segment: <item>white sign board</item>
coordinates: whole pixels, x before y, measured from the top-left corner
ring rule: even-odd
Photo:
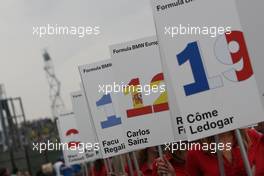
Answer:
[[[167,93],[161,66],[158,44],[156,37],[149,37],[115,45],[110,46],[110,49],[113,61],[116,81],[112,91],[116,92],[120,109],[121,116],[124,117],[123,124],[128,144],[128,148],[131,150],[135,150],[147,147],[160,145],[165,143],[174,141],[174,133],[172,125],[172,119],[170,114]]]
[[[116,100],[115,95],[110,93],[106,94],[105,93],[104,89],[106,85],[110,85],[114,82],[113,68],[112,61],[108,60],[103,61],[87,65],[80,66],[79,69],[85,93],[92,117],[97,135],[101,150],[103,158],[105,158],[121,154],[127,152],[123,129],[122,124],[122,119],[119,112],[118,105],[116,104]]]
[[[169,74],[167,69],[163,69],[164,79],[165,81],[168,94],[168,99],[172,121],[174,128],[174,134],[175,142],[182,141],[186,141],[187,139],[186,132],[182,116],[181,116],[175,93],[173,90],[172,82],[169,77]],[[162,68],[167,68],[163,65],[164,63],[165,62],[161,62]],[[162,52],[160,52],[160,60],[162,57]]]
[[[241,1],[237,0],[236,2],[238,7],[238,10],[241,22],[247,43],[250,55],[251,56],[254,70],[256,79],[260,93],[260,94],[262,101],[263,105],[264,103],[264,71],[263,66],[264,68],[263,49],[264,37],[263,33],[264,29],[264,20],[260,20],[260,16],[264,16],[263,8],[264,4],[264,1],[260,1],[256,0],[252,1]],[[264,116],[263,119],[264,121]]]
[[[180,1],[166,0],[152,0],[152,4],[157,33],[160,44],[160,49],[162,53],[162,61],[169,74],[185,126],[187,136],[189,140],[194,140],[210,136],[260,122],[263,118],[263,111],[251,62],[239,21],[234,0],[204,0],[200,1],[194,0],[184,0]]]
[[[82,144],[81,135],[79,130],[77,127],[76,120],[74,116],[74,113],[66,113],[64,114],[60,114],[57,121],[57,127],[59,132],[60,140],[60,149],[62,149],[65,162],[67,166],[69,166],[73,164],[79,164],[88,161],[90,157],[87,157],[86,152],[83,145],[80,144]],[[92,146],[91,145],[90,150],[92,150]]]
[[[89,159],[89,161],[92,161],[100,158],[100,150],[98,141],[93,124],[92,120],[85,97],[83,95],[82,91],[77,91],[79,92],[73,92],[71,95],[73,110],[73,111],[75,115],[77,126],[80,131],[80,133],[82,136],[82,142],[87,145],[98,146],[97,148],[93,148],[93,150],[87,152],[86,154]]]

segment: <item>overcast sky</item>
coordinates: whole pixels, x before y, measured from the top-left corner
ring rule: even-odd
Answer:
[[[154,35],[155,31],[149,1],[150,0],[76,0],[72,1],[58,0],[8,0],[1,1],[0,12],[0,82],[5,85],[7,95],[10,97],[22,96],[27,119],[35,119],[51,115],[50,107],[49,92],[46,76],[43,69],[44,65],[42,54],[43,48],[47,48],[53,60],[57,75],[62,84],[62,96],[68,109],[71,109],[70,92],[79,90],[80,79],[77,66],[109,58],[109,54],[108,45],[143,37]],[[85,26],[96,25],[101,27],[101,34],[97,36],[91,36],[80,39],[75,36],[55,36],[40,38],[33,36],[33,26],[45,25],[48,24],[53,24],[73,26]]]

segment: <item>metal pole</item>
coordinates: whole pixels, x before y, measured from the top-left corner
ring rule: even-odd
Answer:
[[[25,129],[24,134],[24,141],[22,141],[21,134],[19,133],[20,142],[23,143],[24,147],[25,156],[27,164],[28,172],[29,170],[30,175],[32,175],[32,169],[30,160],[29,151],[29,142],[28,138],[29,134],[28,129]],[[20,97],[19,98],[11,99],[11,104],[14,114],[15,118],[17,119],[17,116],[13,100],[18,100],[20,105],[21,110],[24,124],[26,120],[25,117],[22,101]],[[17,120],[15,121],[17,122]]]
[[[107,173],[109,174],[110,173],[108,163],[106,159],[103,159],[106,170]]]
[[[224,162],[223,158],[222,151],[221,151],[217,149],[217,153],[218,163],[219,168],[220,176],[225,176]],[[219,136],[217,135],[214,136],[217,147],[219,143]]]
[[[23,106],[21,97],[17,98],[19,99],[19,103],[21,108],[21,111],[23,118],[24,123],[26,120]]]
[[[8,147],[10,158],[11,164],[13,169],[17,168],[16,167],[16,165],[14,159],[13,148],[11,144],[10,146],[9,136],[7,132],[6,126],[5,125],[5,121],[3,111],[2,101],[0,98],[0,117],[2,121],[2,124],[5,137],[6,141],[6,143]]]
[[[131,176],[135,175],[133,173],[133,168],[131,160],[129,153],[126,154],[128,166],[130,176]]]
[[[159,144],[158,149],[159,157],[163,158],[163,151],[161,146]],[[161,176],[164,176],[168,174],[166,174],[161,174]],[[176,176],[176,172],[175,175]]]
[[[160,156],[163,160],[163,153],[162,148],[159,144],[158,149],[159,158]],[[161,176],[165,176],[167,174],[161,174]],[[176,174],[176,173],[175,172],[175,174]]]
[[[11,114],[10,109],[8,103],[8,99],[4,99],[6,100],[2,100],[1,106],[3,107],[1,109],[5,111],[5,114],[7,119],[9,130],[10,136],[11,142],[12,140],[12,145],[10,145],[10,147],[12,150],[13,152],[15,147],[16,150],[17,146],[17,141],[16,137],[14,124],[12,115]]]
[[[15,162],[14,157],[13,148],[11,144],[9,147],[9,151],[11,163],[13,169],[17,168]]]
[[[253,175],[252,172],[248,158],[246,149],[245,148],[239,129],[236,129],[235,132],[236,136],[240,149],[240,153],[241,153],[245,168],[248,176],[252,176]]]
[[[81,166],[82,176],[85,176],[85,173],[84,164],[81,164]]]
[[[4,139],[5,141],[4,142],[5,144],[8,148],[8,150],[10,145],[9,144],[9,140],[8,136],[7,129],[4,116],[3,113],[2,102],[0,98],[0,117],[2,125],[4,135]]]
[[[110,159],[111,158],[108,158],[106,159],[109,167],[109,173],[112,174],[113,172],[112,163]]]
[[[92,162],[89,167],[90,167],[91,173],[92,176],[95,176],[94,167],[94,162]],[[106,168],[107,168],[107,167],[106,166]],[[107,173],[108,173],[108,172],[107,171]]]
[[[136,155],[134,151],[133,150],[132,154],[134,165],[136,170],[137,176],[140,176],[141,174],[138,161]]]
[[[22,145],[21,133],[19,133],[18,128],[18,121],[16,112],[14,104],[13,100],[14,102],[14,100],[15,99],[11,98],[7,100],[7,105],[9,100],[11,105],[12,111],[14,113],[10,113],[10,116],[15,119],[15,131],[17,137],[18,135],[19,147],[23,146]]]
[[[11,101],[10,102],[13,114],[12,114],[15,120],[15,123],[18,124],[18,122],[15,108],[13,100],[14,102],[14,100],[15,99],[11,98],[7,100]]]
[[[124,156],[120,155],[119,156],[121,164],[121,167],[123,175],[125,175],[126,171],[125,170],[125,166],[124,162],[123,157]]]
[[[163,158],[161,157],[163,157],[163,153],[162,148],[159,144],[158,149],[159,157]]]
[[[84,161],[83,166],[83,174],[84,176],[88,176],[88,173],[86,172],[88,172],[86,163]]]
[[[28,172],[29,170],[30,175],[32,175],[32,172],[30,160],[28,149],[28,144],[25,144],[24,146],[25,156],[27,164]]]

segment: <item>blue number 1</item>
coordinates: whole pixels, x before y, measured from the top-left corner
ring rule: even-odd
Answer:
[[[182,52],[177,55],[177,59],[180,66],[189,60],[192,71],[194,79],[194,83],[189,84],[184,86],[184,88],[186,96],[188,96],[205,91],[209,90],[210,89],[208,81],[204,67],[199,49],[197,42],[191,42],[193,43],[189,43],[186,48]]]
[[[103,129],[108,128],[121,124],[121,118],[116,116],[112,102],[112,98],[111,98],[110,94],[106,94],[108,95],[103,95],[102,98],[101,98],[96,102],[96,106],[99,107],[101,106],[104,107],[104,110],[106,114],[107,118],[107,120],[106,121],[102,121],[101,124],[101,128]],[[108,107],[109,109],[110,107],[110,111],[107,109],[106,105],[112,105],[112,106]],[[112,111],[113,111],[112,114],[108,112],[110,112],[111,112]]]

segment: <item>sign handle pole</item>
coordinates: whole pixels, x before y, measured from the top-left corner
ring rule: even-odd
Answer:
[[[91,171],[91,175],[94,176],[95,176],[94,167],[94,162],[91,162],[90,166],[89,166]],[[107,167],[106,166],[106,168],[107,168]],[[108,172],[107,171],[107,173],[108,173]]]
[[[133,150],[132,154],[133,160],[135,167],[137,175],[140,176],[141,175],[139,165],[135,152]]]
[[[84,176],[88,176],[88,172],[87,165],[84,161],[83,166],[83,170],[84,168],[83,172]]]
[[[163,158],[163,153],[162,148],[159,144],[158,149],[158,151],[159,157]],[[165,176],[167,174],[161,174],[161,176]],[[175,172],[175,174],[176,174],[176,173]]]
[[[110,175],[109,166],[107,160],[108,159],[103,159],[104,163],[104,165],[106,169],[107,174]]]
[[[129,175],[132,176],[134,175],[133,170],[133,168],[131,160],[129,153],[126,154],[126,155],[129,172]]]
[[[163,153],[162,148],[159,144],[158,149],[159,157],[163,157]]]
[[[253,175],[252,172],[248,158],[246,150],[242,139],[241,134],[239,130],[240,129],[236,129],[235,132],[236,136],[240,149],[240,150],[244,164],[246,171],[248,176],[252,176]]]
[[[217,150],[218,165],[219,166],[220,176],[225,176],[224,162],[222,152],[219,150]],[[219,136],[217,135],[214,136],[215,140],[215,141],[218,147],[219,141]]]
[[[110,176],[113,172],[112,163],[110,159],[111,158],[108,158],[106,159],[108,164],[109,170],[109,174]]]
[[[84,163],[80,163],[81,168],[81,172],[80,175],[85,176],[85,174],[84,171],[85,173],[84,169],[85,171],[84,167]]]
[[[119,156],[121,164],[121,167],[123,175],[125,175],[126,171],[125,170],[125,166],[124,162],[123,157],[124,156],[120,155]]]
[[[159,157],[163,158],[163,151],[161,146],[159,144],[158,149]],[[163,174],[160,176],[164,176],[168,174]],[[175,175],[176,176],[176,172]]]

